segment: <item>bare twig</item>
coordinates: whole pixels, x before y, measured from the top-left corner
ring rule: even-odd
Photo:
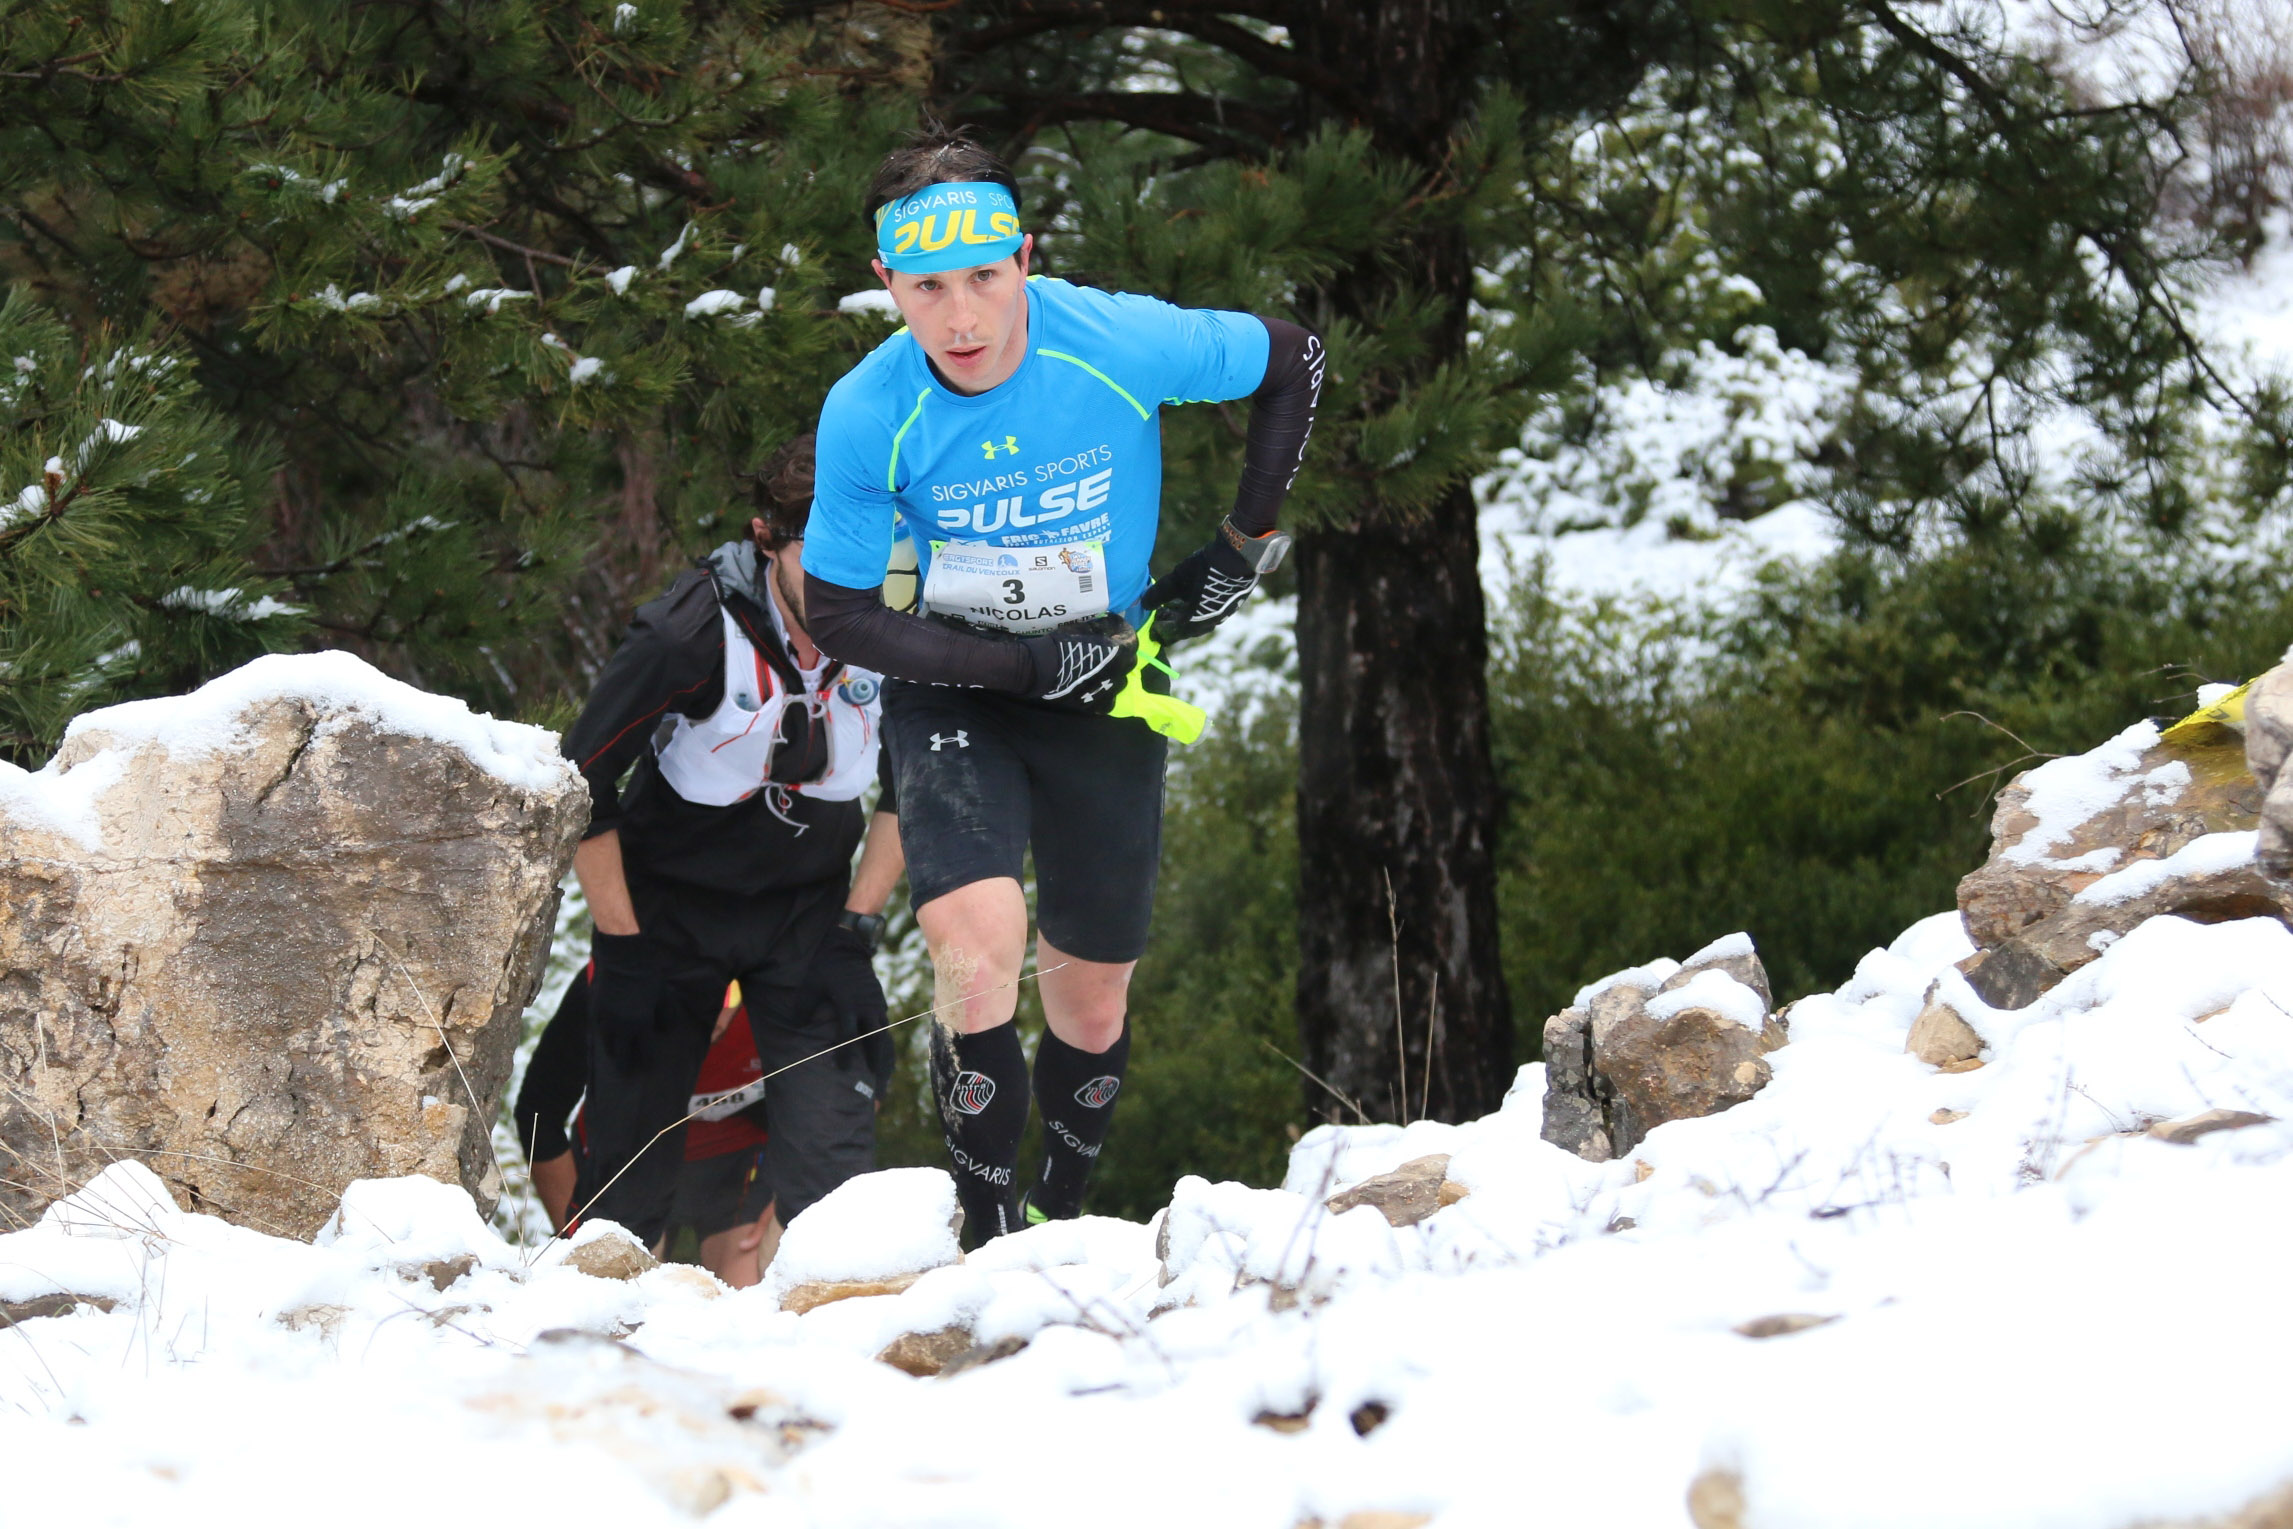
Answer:
[[[1406,1039],[1401,1000],[1401,982],[1397,906],[1389,869],[1383,871],[1387,899],[1391,940],[1392,974],[1397,1052],[1399,1091],[1398,1112],[1407,1124],[1407,1072]]]
[[[1434,1051],[1438,1027],[1439,971],[1436,967],[1432,981],[1427,1034],[1428,1040],[1428,1053],[1423,1070],[1419,1116],[1420,1120],[1428,1118],[1431,1075],[1433,1071]]]
[[[1999,732],[2022,747],[2032,757],[2046,759],[2059,758],[2059,754],[2039,750],[2018,734],[1978,712],[1970,710],[1959,710],[1944,715],[1940,720],[1951,720],[1961,717],[1970,717]]]
[[[33,1343],[29,1335],[22,1332],[18,1322],[0,1311],[0,1325],[4,1325],[6,1329],[16,1331],[31,1350],[32,1354],[47,1374],[60,1400],[67,1394],[59,1379],[37,1345]]]
[[[2000,774],[2033,760],[2041,761],[2061,758],[2060,754],[2037,749],[2018,734],[1978,712],[1970,710],[1959,710],[1944,715],[1938,720],[1947,721],[1962,717],[1969,717],[2002,734],[2026,750],[2021,756],[2002,764],[1970,776],[1935,794],[1938,801],[1968,784],[1983,780],[1995,780]],[[1977,812],[1981,809],[1978,801]]]
[[[1261,1044],[1295,1068],[1304,1076],[1324,1089],[1354,1113],[1359,1121],[1365,1125],[1373,1123],[1359,1104],[1296,1060],[1261,1037]]]
[[[577,262],[570,258],[510,241],[474,225],[455,221],[445,221],[442,226],[452,231],[463,234],[506,252],[522,256],[527,264],[534,291],[539,292],[539,283],[531,269],[532,262],[539,261],[571,269],[577,268]]]
[[[1310,1223],[1313,1228],[1304,1262],[1300,1269],[1294,1290],[1301,1298],[1310,1280],[1318,1254],[1318,1242],[1321,1225],[1328,1217],[1327,1203],[1335,1180],[1338,1157],[1334,1151],[1325,1159],[1319,1183],[1309,1201],[1304,1214],[1293,1226],[1275,1267],[1277,1294],[1282,1288],[1280,1281],[1287,1274],[1290,1254],[1299,1232]],[[1273,1306],[1275,1296],[1269,1296],[1269,1307]]]
[[[497,1184],[507,1189],[508,1179],[493,1141],[492,1118],[467,1076],[438,1015],[395,951],[370,927],[367,933],[391,960],[429,1018],[470,1100],[474,1119],[480,1126],[495,1173]],[[522,1247],[523,1226],[517,1228]]]

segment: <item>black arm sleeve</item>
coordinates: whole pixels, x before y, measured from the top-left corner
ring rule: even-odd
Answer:
[[[862,591],[823,581],[808,572],[805,577],[805,625],[820,649],[842,662],[906,680],[1023,694],[1036,690],[1034,662],[1025,645],[1002,636],[969,634],[948,625],[890,609],[882,603],[881,586]]]
[[[723,636],[718,601],[707,573],[696,571],[683,575],[663,596],[639,608],[624,638],[607,663],[579,718],[561,740],[561,749],[588,781],[592,807],[585,839],[618,827],[623,816],[617,783],[647,745],[654,725],[668,710],[703,716],[723,698]]]
[[[1270,352],[1264,380],[1253,395],[1244,462],[1230,518],[1237,531],[1252,538],[1276,528],[1278,511],[1296,476],[1313,427],[1326,361],[1320,337],[1289,321],[1260,317],[1269,334]]]

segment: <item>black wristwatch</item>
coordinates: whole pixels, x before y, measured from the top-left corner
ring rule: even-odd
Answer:
[[[1256,575],[1263,577],[1277,571],[1293,545],[1291,535],[1277,528],[1257,537],[1246,536],[1235,527],[1229,518],[1221,518],[1220,529],[1225,539],[1251,566]]]
[[[883,916],[863,913],[848,909],[841,912],[838,922],[840,927],[850,929],[859,935],[866,949],[872,954],[877,950],[885,920]]]

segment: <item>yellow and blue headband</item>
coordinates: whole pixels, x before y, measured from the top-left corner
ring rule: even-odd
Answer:
[[[1023,238],[1016,204],[1010,190],[995,182],[957,182],[931,185],[881,208],[876,215],[879,259],[890,269],[912,274],[925,274],[990,264],[1017,254]]]

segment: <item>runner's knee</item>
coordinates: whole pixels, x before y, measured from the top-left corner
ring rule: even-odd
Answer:
[[[1039,939],[1037,955],[1047,1020],[1060,1039],[1079,1050],[1097,1055],[1112,1047],[1123,1033],[1127,1008],[1127,990],[1136,962],[1107,963],[1084,960],[1066,953],[1047,940]]]
[[[1027,917],[1024,895],[1015,879],[997,877],[966,885],[932,900],[916,910],[934,961],[936,998],[944,1021],[966,1032],[982,1031],[1009,1018],[1016,1001],[1016,985],[1024,958]]]

